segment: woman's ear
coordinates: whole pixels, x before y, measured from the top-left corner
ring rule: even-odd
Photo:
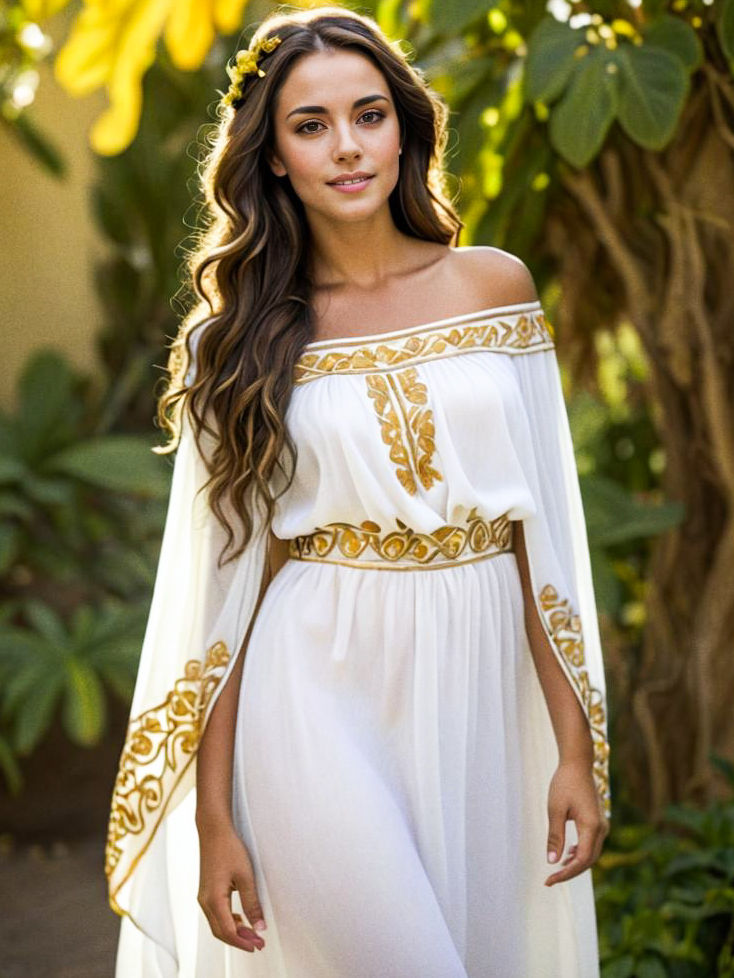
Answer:
[[[280,177],[285,176],[287,172],[282,162],[275,152],[269,147],[264,150],[266,162],[276,176]]]

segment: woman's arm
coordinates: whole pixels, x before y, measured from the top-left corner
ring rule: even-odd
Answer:
[[[548,861],[557,862],[565,846],[565,823],[570,817],[577,825],[578,843],[570,847],[562,869],[545,880],[547,886],[569,879],[587,869],[598,859],[610,825],[603,813],[593,778],[593,741],[584,711],[547,637],[533,597],[522,520],[515,524],[515,551],[523,592],[526,633],[537,672],[548,708],[559,751],[559,763],[549,786],[548,801],[549,827],[547,841]]]
[[[540,618],[532,593],[522,520],[515,523],[516,556],[523,590],[526,630],[537,673],[544,693],[556,739],[561,763],[575,760],[588,765],[591,772],[593,761],[593,744],[588,722],[581,705],[550,643]]]
[[[234,734],[243,666],[250,635],[264,596],[270,583],[288,556],[288,543],[275,537],[271,530],[265,568],[256,605],[238,657],[223,689],[214,705],[199,745],[196,778],[197,787],[196,822],[200,845],[200,871],[198,901],[214,935],[226,943],[249,952],[264,948],[264,941],[258,932],[266,927],[257,888],[254,869],[249,852],[237,833],[233,820],[231,804]],[[246,926],[240,914],[234,913],[231,904],[231,892],[238,890],[241,904],[250,926]]]
[[[265,569],[257,602],[239,655],[223,689],[213,707],[198,749],[197,762],[197,791],[196,820],[199,830],[232,825],[231,798],[235,724],[244,659],[251,632],[264,596],[270,583],[288,556],[288,542],[279,539],[270,531],[269,556]]]

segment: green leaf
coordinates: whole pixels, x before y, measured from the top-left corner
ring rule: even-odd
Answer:
[[[68,647],[69,637],[62,619],[50,606],[32,598],[25,604],[25,612],[30,624],[49,644],[54,649],[60,650]]]
[[[14,743],[17,753],[28,756],[50,727],[61,688],[61,676],[46,679],[43,683],[36,683],[22,703],[22,708],[18,711],[14,733]]]
[[[38,476],[28,473],[23,480],[22,487],[28,497],[43,507],[68,507],[73,503],[74,495],[74,487],[68,481]]]
[[[597,49],[588,54],[580,64],[566,93],[550,113],[549,132],[550,140],[556,151],[576,168],[587,166],[600,150],[617,111],[619,95],[618,90],[618,75],[608,69],[614,62],[615,52]]]
[[[570,27],[567,23],[558,21],[555,17],[549,15],[543,18],[529,36],[527,41],[526,74],[526,97],[529,102],[539,101],[545,103],[550,103],[559,97],[566,88],[579,63],[574,54],[577,49],[585,43],[584,32]]]
[[[0,734],[0,766],[9,792],[11,796],[16,797],[20,794],[23,786],[23,779],[21,770],[10,742],[4,735]]]
[[[92,746],[98,742],[104,729],[106,718],[106,704],[103,688],[96,673],[86,664],[75,658],[67,660],[66,696],[64,701],[63,720],[65,730],[73,741],[83,746]]]
[[[634,959],[631,955],[625,955],[607,963],[601,968],[601,978],[631,978],[634,972],[634,968],[635,964]]]
[[[27,469],[24,463],[20,460],[16,458],[5,455],[0,457],[0,484],[8,484],[20,481],[26,473]]]
[[[679,524],[684,516],[684,507],[680,502],[672,501],[657,505],[647,503],[639,500],[621,485],[608,478],[596,474],[579,477],[589,538],[598,547],[611,545],[637,538],[655,536]]]
[[[132,232],[129,212],[125,205],[125,201],[120,199],[120,194],[107,189],[104,185],[98,183],[92,188],[91,201],[93,214],[104,233],[115,243],[125,246],[129,246],[133,244]]]
[[[654,150],[662,150],[673,137],[689,91],[689,76],[679,57],[661,49],[647,46],[623,45],[617,51],[620,74],[619,106],[617,112],[620,125],[630,138],[644,148]]]
[[[170,489],[170,467],[157,455],[152,452],[150,441],[146,438],[129,435],[109,435],[88,440],[72,446],[49,459],[47,469],[69,475],[96,486],[120,492],[160,498],[166,498]]]
[[[0,518],[7,517],[15,517],[27,523],[33,519],[34,515],[34,510],[19,493],[11,490],[0,491]]]
[[[19,438],[18,450],[27,461],[36,461],[57,450],[74,437],[73,423],[78,418],[79,404],[75,394],[75,378],[66,361],[55,351],[47,349],[35,353],[24,367],[18,386],[19,410],[18,414]]]
[[[667,978],[668,972],[658,957],[649,955],[642,958],[637,964],[635,968],[635,978]]]
[[[26,110],[18,115],[11,124],[11,128],[23,146],[48,173],[58,178],[64,177],[67,172],[67,165],[65,160],[58,149],[48,136],[39,129],[31,120]]]
[[[476,20],[497,4],[491,0],[453,0],[449,3],[443,0],[420,0],[420,5],[427,8],[427,17],[434,32],[441,34],[460,34],[468,24]]]
[[[690,73],[702,65],[704,53],[701,42],[694,28],[687,22],[681,18],[666,13],[643,30],[645,45],[664,49],[679,58]]]

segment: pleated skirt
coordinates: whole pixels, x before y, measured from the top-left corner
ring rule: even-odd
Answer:
[[[543,881],[556,869],[546,859],[548,785],[559,758],[550,718],[526,637],[520,576],[514,553],[504,552],[470,563],[431,569],[381,570],[289,558],[269,585],[253,627],[243,669],[235,734],[232,803],[236,829],[251,853],[267,925],[264,949],[248,953],[215,940],[201,914],[197,959],[184,970],[201,978],[598,978],[598,950],[591,870],[548,888]],[[567,821],[565,852],[577,839],[574,822]]]

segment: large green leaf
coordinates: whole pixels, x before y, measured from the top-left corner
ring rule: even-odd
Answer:
[[[578,62],[574,55],[576,50],[586,42],[584,32],[577,30],[549,15],[542,20],[528,38],[527,42],[526,75],[526,91],[528,102],[540,101],[548,104],[558,98],[566,88],[577,66]]]
[[[643,46],[623,45],[617,50],[620,80],[619,106],[617,112],[620,125],[630,138],[646,149],[659,151],[671,140],[674,134],[689,91],[689,78],[686,68],[679,57],[661,48]]]
[[[497,5],[496,0],[450,0],[416,0],[416,5],[422,12],[424,18],[428,20],[433,31],[440,34],[458,34],[470,23],[476,20]]]
[[[18,712],[17,721],[14,731],[14,746],[19,755],[28,755],[42,738],[52,721],[55,709],[61,689],[62,677],[59,673],[51,675],[44,674],[31,688],[28,694],[24,699],[22,709]]]
[[[704,55],[703,47],[697,33],[688,22],[679,17],[666,14],[647,26],[643,33],[646,46],[661,48],[678,57],[689,71],[693,71],[702,64]]]
[[[637,538],[655,536],[680,523],[684,514],[683,504],[673,501],[654,506],[640,501],[622,486],[605,477],[598,475],[580,477],[588,535],[596,546],[606,546]]]
[[[549,134],[552,145],[562,157],[579,169],[589,164],[600,150],[617,111],[619,98],[617,73],[610,70],[615,52],[597,48],[585,57],[574,75],[570,85],[562,98],[551,111],[549,126]]]
[[[35,353],[26,364],[20,378],[18,388],[18,450],[26,460],[33,462],[62,447],[74,436],[80,405],[75,393],[76,380],[67,362],[55,351],[46,349]]]
[[[46,466],[49,470],[66,474],[96,486],[117,491],[162,498],[168,494],[170,486],[170,467],[162,458],[151,451],[150,441],[144,437],[125,435],[110,435],[87,440],[63,450],[48,461]]]

